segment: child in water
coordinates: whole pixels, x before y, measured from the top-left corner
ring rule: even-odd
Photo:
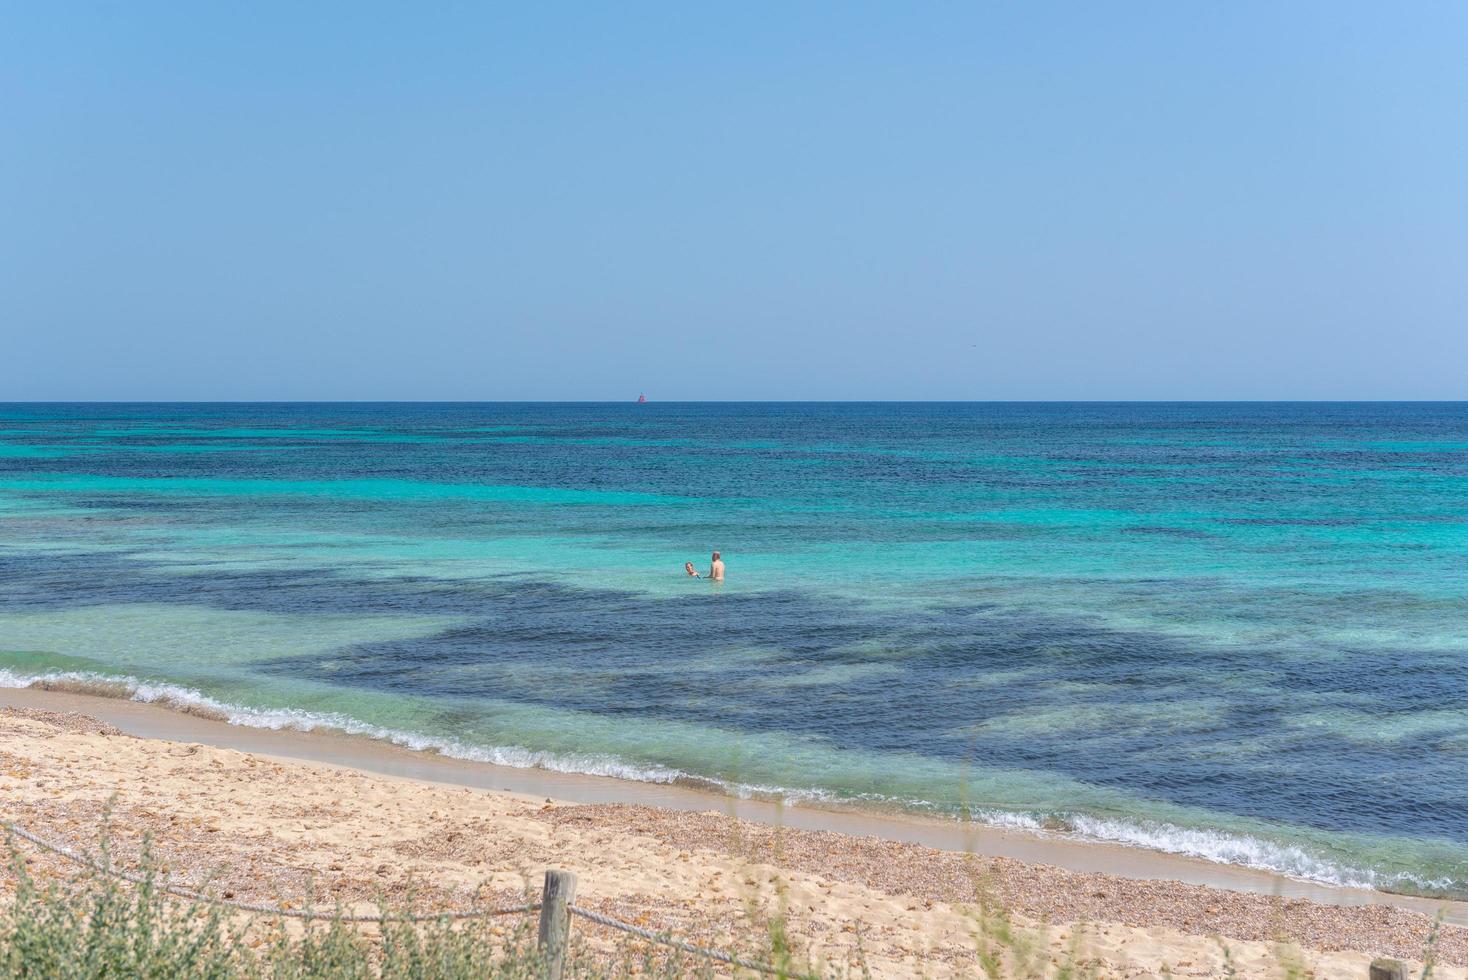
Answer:
[[[701,578],[700,574],[694,567],[693,563],[691,561],[685,563],[685,570],[688,576],[696,578]]]

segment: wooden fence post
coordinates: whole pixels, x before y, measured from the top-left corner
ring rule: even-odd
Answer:
[[[1406,980],[1406,970],[1404,964],[1397,960],[1385,958],[1377,958],[1371,962],[1369,969],[1369,980]]]
[[[576,876],[568,871],[546,870],[539,922],[538,942],[545,959],[547,980],[561,980],[569,937],[570,915],[567,905],[575,900]]]

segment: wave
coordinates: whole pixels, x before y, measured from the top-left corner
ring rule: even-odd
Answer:
[[[665,767],[632,765],[611,756],[591,754],[557,754],[515,746],[499,747],[472,746],[457,740],[382,727],[333,712],[317,712],[290,708],[260,709],[228,704],[192,688],[174,684],[150,682],[130,677],[114,677],[86,672],[58,672],[27,676],[0,667],[0,688],[28,688],[105,697],[157,705],[179,712],[243,727],[308,732],[337,732],[379,740],[417,751],[431,752],[452,758],[518,768],[532,768],[664,784],[708,782],[683,771]]]
[[[1430,878],[1403,872],[1382,873],[1372,869],[1344,864],[1302,846],[1248,834],[1205,828],[1187,827],[1162,820],[1104,818],[1073,812],[1041,814],[1001,811],[979,811],[973,816],[988,825],[1094,842],[1113,843],[1205,860],[1216,864],[1239,866],[1333,886],[1369,889],[1412,895],[1461,897],[1464,893],[1464,884],[1449,878]]]
[[[815,787],[803,788],[732,782],[654,764],[634,764],[611,755],[592,753],[555,753],[518,746],[479,746],[448,738],[383,727],[341,714],[290,708],[262,709],[230,704],[181,685],[85,672],[56,672],[28,675],[0,667],[0,688],[28,688],[113,698],[157,705],[194,716],[257,729],[344,733],[451,758],[517,768],[589,775],[707,790],[741,798],[831,806],[864,804],[934,814],[945,809],[929,801],[868,794],[846,795]],[[973,808],[967,818],[988,826],[1076,840],[1119,844],[1258,870],[1328,885],[1422,895],[1460,897],[1466,892],[1462,883],[1450,879],[1421,877],[1405,872],[1386,873],[1337,861],[1300,845],[1216,829],[1189,827],[1165,821],[1109,818],[1068,811],[1039,812]]]

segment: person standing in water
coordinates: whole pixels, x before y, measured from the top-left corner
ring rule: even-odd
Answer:
[[[722,582],[724,578],[725,567],[718,551],[714,551],[712,554],[711,564],[708,577],[710,581],[718,582]]]

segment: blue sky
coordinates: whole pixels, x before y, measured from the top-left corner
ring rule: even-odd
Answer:
[[[629,399],[709,399],[1466,398],[1468,389],[1468,5],[1329,2],[732,5],[0,3],[0,399]]]

